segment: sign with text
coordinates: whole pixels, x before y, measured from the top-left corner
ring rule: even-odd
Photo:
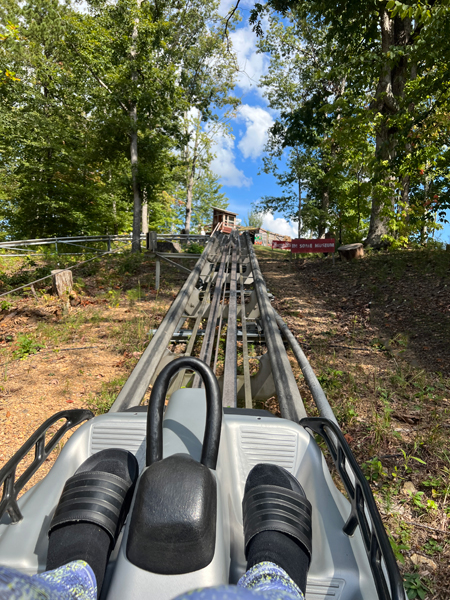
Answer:
[[[291,250],[291,242],[289,241],[273,240],[272,243],[272,249],[276,249]]]
[[[292,253],[319,253],[334,252],[335,248],[335,239],[293,239],[292,242],[291,249]]]

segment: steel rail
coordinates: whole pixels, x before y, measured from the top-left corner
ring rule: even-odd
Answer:
[[[219,319],[217,337],[214,357],[213,364],[213,371],[216,375],[219,349],[220,345],[222,328],[224,308],[224,303],[226,295],[226,285],[224,285],[223,288],[222,298],[219,310]]]
[[[184,352],[184,356],[191,356],[199,331],[198,331],[205,312],[210,301],[210,288],[214,280],[215,272],[214,268],[216,263],[212,263],[212,268],[208,278],[207,286],[193,327],[189,341]],[[177,389],[181,388],[186,369],[182,369],[178,373],[169,390],[169,394],[173,393]]]
[[[307,416],[304,405],[291,368],[276,321],[274,310],[270,303],[265,283],[248,234],[244,233],[253,273],[255,288],[269,355],[275,387],[282,417],[296,422]]]
[[[337,420],[324,392],[309,362],[297,340],[279,314],[274,310],[276,321],[281,332],[289,344],[300,367],[306,382],[311,392],[312,396],[321,416],[334,422],[339,427]]]
[[[210,308],[209,316],[199,358],[205,362],[209,367],[211,362],[211,358],[217,323],[218,311],[222,289],[224,282],[224,277],[228,260],[229,250],[227,246],[222,253],[219,270],[216,280],[216,283]],[[202,383],[200,376],[197,373],[194,378],[193,388],[201,387]]]
[[[82,236],[73,236],[14,240],[0,242],[0,248],[14,248],[14,246],[39,245],[49,245],[57,243],[64,243],[68,244],[80,242],[97,242],[120,241],[128,241],[132,239],[131,235],[123,234],[125,235],[104,235]],[[169,234],[158,234],[157,238],[163,241],[168,241],[178,239],[182,241],[208,241],[211,236],[203,235]],[[147,234],[140,234],[141,241],[145,241]]]
[[[140,404],[145,394],[161,359],[163,351],[167,346],[178,323],[183,314],[186,305],[193,291],[211,251],[215,250],[215,235],[209,241],[203,253],[175,299],[157,331],[149,344],[111,407],[110,412],[119,412]]]
[[[248,338],[245,303],[245,295],[243,271],[243,265],[241,244],[241,240],[239,236],[240,262],[240,291],[241,309],[240,314],[242,334],[243,367],[244,375],[244,388],[245,408],[252,408],[253,405],[252,400],[252,396],[250,375],[248,349]]]
[[[237,244],[236,235],[230,234],[230,244],[233,245],[231,263],[230,286],[230,290],[228,310],[227,330],[225,356],[224,374],[222,396],[222,406],[236,407],[237,403]]]

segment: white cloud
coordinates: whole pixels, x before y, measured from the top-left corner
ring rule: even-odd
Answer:
[[[292,238],[296,239],[298,236],[298,224],[280,217],[276,218],[270,213],[265,213],[264,216],[262,228],[272,232],[277,233],[281,235],[286,235]]]
[[[234,163],[235,159],[233,150],[234,146],[234,141],[229,137],[224,136],[217,139],[215,145],[212,149],[216,156],[215,157],[211,164],[211,168],[221,179],[221,184],[233,187],[250,187],[253,183],[252,179],[245,176],[243,171],[239,170]]]
[[[267,72],[269,60],[266,55],[257,53],[256,44],[256,36],[249,25],[237,29],[229,35],[232,42],[233,49],[236,53],[240,72],[237,78],[237,85],[244,93],[254,90],[261,95],[262,89],[257,87],[261,76]]]
[[[273,119],[269,113],[261,107],[245,105],[239,107],[238,120],[243,120],[246,125],[246,131],[239,143],[238,146],[245,158],[252,157],[250,158],[255,159],[262,154],[267,140],[267,134],[268,130],[274,123]]]

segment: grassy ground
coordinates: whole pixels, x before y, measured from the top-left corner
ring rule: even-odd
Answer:
[[[291,263],[283,253],[257,249],[260,264],[270,291],[275,295],[275,306],[302,344],[332,406],[349,443],[370,482],[395,553],[401,565],[410,598],[447,598],[449,585],[450,532],[449,528],[450,460],[449,430],[450,426],[450,363],[448,337],[450,317],[450,252],[408,251],[373,255],[351,263],[314,258],[300,259]],[[309,414],[314,415],[316,411],[299,369],[293,359],[292,364]]]

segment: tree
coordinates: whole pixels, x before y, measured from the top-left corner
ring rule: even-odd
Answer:
[[[386,1],[361,3],[354,0],[320,0],[296,2],[289,0],[269,0],[266,5],[292,21],[310,23],[319,37],[325,26],[329,72],[325,71],[330,81],[345,81],[345,90],[324,102],[325,98],[316,97],[315,114],[329,117],[327,130],[322,137],[321,149],[328,141],[330,165],[325,178],[333,185],[338,184],[348,188],[348,178],[357,175],[358,189],[368,191],[367,180],[370,180],[371,215],[366,243],[378,248],[389,243],[402,244],[415,234],[417,223],[412,216],[415,211],[413,204],[419,196],[414,191],[417,179],[417,163],[419,155],[433,154],[435,161],[422,162],[419,173],[428,171],[428,180],[440,179],[443,184],[442,160],[446,151],[447,131],[443,115],[448,106],[448,93],[434,76],[449,69],[449,27],[446,3],[438,1],[426,3]],[[358,143],[359,147],[372,146],[373,150],[361,165],[361,152],[356,152],[354,158],[347,151],[346,139],[354,138],[353,131],[361,127],[364,136]],[[250,17],[257,31],[262,34],[260,18],[265,7],[257,3]],[[445,182],[438,195],[440,214],[442,218],[448,186]],[[321,81],[324,70],[318,63],[311,72],[310,82]],[[297,30],[298,43],[309,50],[308,40],[303,30]],[[347,165],[347,171],[336,168],[335,154]],[[314,124],[310,125],[306,129],[314,132]],[[430,169],[439,177],[430,177]],[[432,39],[438,29],[437,41]],[[343,157],[343,149],[350,161]],[[428,192],[424,189],[424,203]]]
[[[91,0],[87,2],[88,12],[80,13],[69,2],[61,4],[56,0],[30,0],[25,6],[16,0],[5,0],[1,8],[0,69],[1,153],[0,176],[5,182],[4,224],[12,234],[28,237],[57,234],[115,232],[133,227],[133,250],[140,248],[141,200],[146,199],[150,221],[154,216],[165,189],[169,187],[177,161],[175,149],[185,142],[180,119],[191,106],[198,107],[208,119],[221,83],[209,87],[209,94],[200,94],[199,74],[201,70],[214,72],[214,56],[219,55],[220,39],[211,33],[217,21],[215,2],[198,0],[177,2],[166,0],[155,5],[141,0]]]
[[[18,2],[11,1],[3,5],[1,58],[3,71],[14,75],[5,77],[0,84],[0,109],[1,167],[5,180],[4,225],[10,234],[22,237],[36,237],[82,233],[103,233],[114,228],[114,221],[120,226],[126,226],[126,209],[123,196],[119,193],[115,195],[115,216],[111,208],[111,191],[122,175],[122,163],[115,158],[108,161],[108,177],[103,176],[102,159],[97,150],[97,132],[73,74],[67,64],[65,48],[61,42],[64,23],[70,14],[70,8],[60,5],[54,0],[47,2],[32,0],[22,8]]]
[[[282,190],[282,195],[263,198],[261,205],[264,210],[282,212],[285,217],[298,222],[298,236],[302,237],[302,230],[313,230],[321,238],[330,227],[336,230],[336,220],[344,212],[349,201],[349,177],[352,181],[352,169],[349,165],[349,156],[353,150],[344,142],[338,142],[335,129],[342,126],[342,112],[339,106],[345,92],[345,73],[335,68],[327,39],[329,27],[317,25],[308,18],[289,14],[288,18],[281,20],[274,16],[270,17],[267,32],[259,44],[259,50],[270,54],[270,63],[267,75],[260,80],[266,91],[270,107],[278,111],[279,116],[270,131],[264,162],[264,171],[275,176]],[[363,167],[360,163],[355,175],[361,179]],[[279,163],[285,158],[285,169],[280,171]],[[363,208],[366,199],[360,198],[359,207]],[[351,227],[348,220],[346,228]]]
[[[211,226],[213,218],[213,207],[226,209],[229,206],[228,199],[225,194],[221,192],[222,185],[219,182],[219,177],[213,173],[206,165],[205,167],[197,171],[190,191],[191,209],[191,228],[196,234],[200,234],[202,230],[206,230]],[[174,199],[174,204],[178,204],[179,222],[183,222],[183,218],[186,214],[186,206],[188,199],[188,188],[182,179],[174,188],[172,195]]]
[[[252,208],[253,209],[247,212],[247,216],[243,222],[245,227],[261,228],[263,223],[264,213],[258,209]]]

